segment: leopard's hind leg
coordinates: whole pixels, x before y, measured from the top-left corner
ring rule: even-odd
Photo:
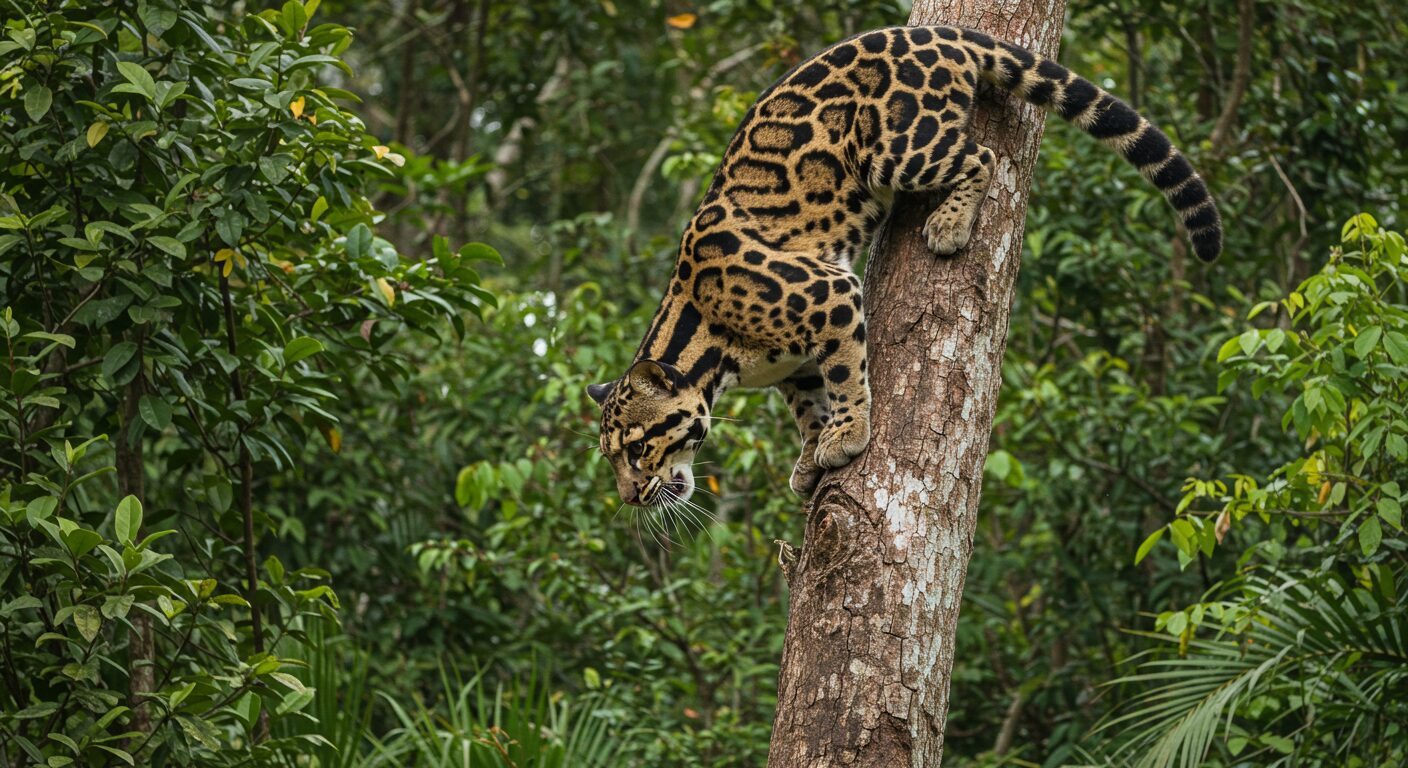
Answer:
[[[968,139],[964,145],[961,158],[955,165],[957,171],[953,180],[942,187],[947,193],[926,221],[923,231],[928,246],[936,254],[945,256],[954,254],[968,244],[982,202],[986,196],[991,181],[995,158],[992,150]]]
[[[980,207],[990,185],[996,158],[992,150],[966,138],[961,138],[953,142],[954,148],[947,154],[922,167],[908,161],[886,181],[896,190],[911,192],[938,192],[942,195],[939,204],[928,217],[923,232],[929,248],[938,255],[952,255],[967,245]]]

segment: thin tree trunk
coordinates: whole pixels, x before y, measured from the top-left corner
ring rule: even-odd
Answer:
[[[957,622],[976,519],[983,471],[998,391],[1015,278],[1019,267],[1028,190],[1044,122],[1044,112],[999,93],[1002,103],[978,108],[972,138],[995,151],[999,161],[970,246],[952,259],[934,258],[919,231],[934,202],[920,197],[901,198],[871,253],[865,279],[873,410],[872,440],[868,451],[847,467],[825,476],[809,507],[805,545],[793,572],[790,615],[779,679],[779,702],[769,757],[771,768],[940,766]],[[1054,58],[1063,24],[1064,0],[915,0],[910,23],[971,26]]]
[[[120,431],[115,441],[118,490],[121,497],[134,496],[140,504],[146,505],[144,474],[142,428],[135,426],[139,418],[139,403],[144,391],[144,375],[140,372],[124,389],[121,407]],[[156,690],[154,665],[155,657],[154,637],[150,616],[139,609],[130,614],[131,628],[129,635],[129,705],[132,710],[131,729],[148,735],[152,729],[152,709],[146,697]],[[139,335],[139,360],[145,340]]]

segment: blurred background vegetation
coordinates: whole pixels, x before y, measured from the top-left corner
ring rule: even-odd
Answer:
[[[662,525],[619,509],[583,386],[623,371],[666,280],[680,231],[733,129],[758,91],[807,55],[849,34],[907,19],[903,0],[413,0],[268,4],[40,2],[6,4],[0,58],[0,638],[0,765],[762,766],[788,603],[773,540],[799,542],[803,525],[786,481],[798,446],[780,402],[763,394],[731,396],[705,456],[707,518]],[[950,765],[1392,765],[1408,761],[1408,548],[1400,511],[1408,498],[1408,266],[1401,234],[1408,196],[1408,26],[1399,2],[1072,0],[1062,61],[1130,101],[1171,133],[1209,180],[1228,226],[1226,255],[1211,268],[1192,265],[1160,196],[1114,155],[1060,121],[1050,122],[1039,162],[954,676],[947,754]]]

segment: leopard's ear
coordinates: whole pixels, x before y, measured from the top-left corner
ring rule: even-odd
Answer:
[[[616,382],[601,383],[588,385],[587,390],[589,397],[596,402],[598,406],[603,405],[605,401],[610,395],[616,386]]]
[[[681,374],[679,370],[668,364],[653,360],[644,359],[635,363],[628,372],[627,376],[634,388],[645,390],[653,390],[665,393],[674,393],[681,378]]]

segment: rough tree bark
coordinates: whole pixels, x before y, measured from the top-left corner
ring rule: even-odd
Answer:
[[[901,199],[870,254],[865,283],[874,427],[869,449],[852,464],[825,477],[810,502],[804,547],[791,572],[791,607],[779,681],[779,701],[769,756],[771,768],[938,766],[941,759],[956,630],[997,395],[1014,286],[1020,260],[1028,190],[1044,123],[1044,112],[996,92],[978,110],[973,126],[974,140],[995,150],[999,163],[970,246],[951,260],[933,257],[919,232],[935,202],[920,197]],[[950,24],[975,28],[1053,58],[1058,51],[1065,0],[915,0],[910,24]]]

